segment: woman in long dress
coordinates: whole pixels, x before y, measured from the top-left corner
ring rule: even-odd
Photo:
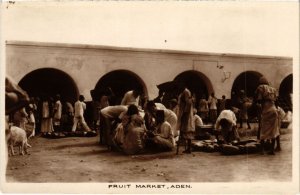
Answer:
[[[195,125],[193,119],[193,106],[192,95],[190,91],[186,88],[182,88],[178,91],[182,91],[181,92],[178,98],[178,104],[179,108],[177,125],[177,129],[179,129],[181,138],[183,138],[187,144],[187,148],[182,152],[187,153],[191,153],[191,141],[194,137],[195,129]]]
[[[262,109],[261,116],[261,122],[260,137],[262,149],[262,154],[264,154],[264,149],[265,141],[267,140],[271,140],[271,151],[267,154],[275,155],[274,151],[275,141],[276,137],[279,136],[278,119],[278,113],[275,105],[276,97],[276,89],[270,86],[269,83],[265,77],[261,77],[259,80],[259,85],[256,90],[256,99],[257,103],[261,104]]]

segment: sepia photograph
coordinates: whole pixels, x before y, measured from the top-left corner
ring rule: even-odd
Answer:
[[[1,106],[2,125],[1,140],[1,193],[113,193],[208,194],[256,193],[263,194],[295,194],[299,192],[299,33],[299,1],[265,2],[243,1],[238,2],[206,1],[69,1],[52,1],[38,2],[6,1],[1,4],[1,90],[6,91]]]

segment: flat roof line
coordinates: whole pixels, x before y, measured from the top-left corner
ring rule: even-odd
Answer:
[[[141,48],[125,47],[110,46],[98,45],[81,44],[65,43],[42,42],[25,41],[7,40],[6,45],[32,46],[47,47],[54,47],[69,48],[90,49],[108,50],[123,51],[144,52],[158,53],[177,54],[201,55],[214,56],[236,57],[249,58],[270,59],[287,60],[291,60],[292,58],[293,57],[277,56],[253,55],[251,54],[242,54],[222,53],[200,52],[190,51],[180,50],[158,49]]]

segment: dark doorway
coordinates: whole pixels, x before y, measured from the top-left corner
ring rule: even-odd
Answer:
[[[284,78],[280,85],[279,90],[279,105],[286,110],[287,109],[292,110],[292,103],[290,95],[291,94],[293,93],[293,74],[291,74]]]
[[[174,80],[185,83],[187,87],[195,97],[196,99],[196,105],[194,106],[198,106],[197,104],[202,96],[205,95],[206,100],[207,99],[210,93],[213,92],[213,89],[210,81],[205,75],[200,72],[196,71],[186,71],[176,76]]]
[[[241,73],[234,81],[231,92],[232,95],[233,93],[238,94],[242,90],[244,90],[245,93],[247,97],[254,97],[255,91],[258,86],[260,77],[263,75],[258,72],[252,71],[248,71]]]
[[[123,97],[126,92],[135,89],[142,89],[143,93],[147,96],[147,90],[145,85],[143,81],[139,76],[132,72],[127,70],[116,70],[106,74],[102,77],[100,79],[97,83],[94,90],[93,89],[94,98],[99,98],[103,92],[108,91],[108,88],[110,88],[114,95],[114,98],[110,99],[110,104],[112,105],[116,105],[120,104]]]
[[[68,101],[72,103],[76,101],[78,94],[78,89],[74,81],[69,75],[62,71],[57,69],[51,68],[44,68],[38,69],[33,71],[24,76],[19,83],[19,86],[26,91],[32,97],[40,97],[44,95],[51,97],[55,97],[56,94],[60,94],[63,101]]]
[[[293,75],[291,74],[289,75],[283,79],[283,80],[280,85],[279,90],[279,95],[282,96],[287,96],[287,95],[289,96],[292,92],[293,94]]]

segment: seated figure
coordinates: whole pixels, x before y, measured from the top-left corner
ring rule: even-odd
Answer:
[[[162,110],[158,110],[156,114],[156,127],[154,131],[150,133],[150,139],[156,150],[157,149],[159,151],[167,151],[172,150],[175,146],[175,141],[174,136],[170,123],[166,121],[164,115],[164,111]]]

